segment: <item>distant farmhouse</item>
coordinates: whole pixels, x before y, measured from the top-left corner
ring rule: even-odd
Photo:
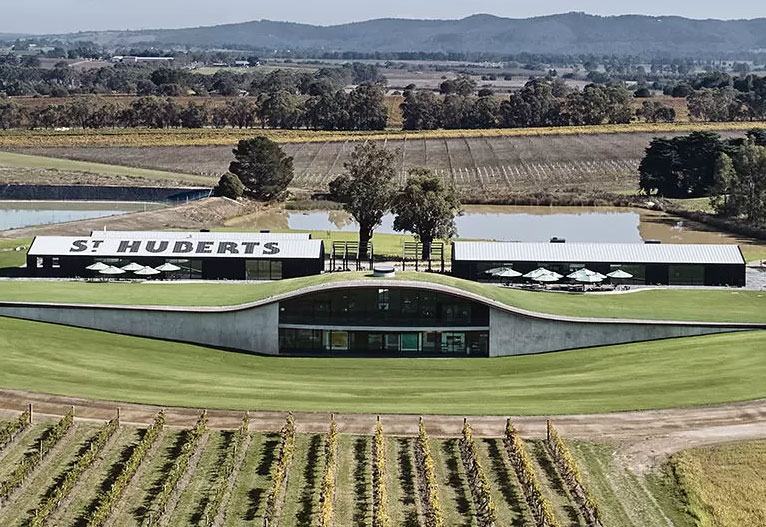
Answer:
[[[111,58],[111,62],[116,63],[133,63],[148,62],[153,63],[166,62],[170,62],[174,61],[174,57],[151,57],[129,56],[114,56]]]

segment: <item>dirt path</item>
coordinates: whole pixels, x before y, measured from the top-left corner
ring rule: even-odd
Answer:
[[[127,230],[156,230],[193,229],[221,227],[228,218],[250,212],[258,205],[247,205],[223,198],[207,198],[202,200],[145,212],[136,212],[101,218],[54,224],[29,227],[0,231],[0,239],[25,238],[36,236],[77,235],[88,235],[91,231],[104,229]]]
[[[693,447],[736,441],[766,438],[766,400],[714,406],[603,414],[517,417],[513,420],[521,433],[528,437],[543,437],[546,419],[550,417],[565,436],[585,440],[615,441],[620,444],[620,459],[629,467],[641,473],[674,452]],[[120,407],[122,423],[149,425],[161,407],[108,401],[92,400],[11,390],[0,390],[0,418],[14,416],[32,402],[36,417],[64,415],[73,404],[76,408],[78,418],[84,420],[105,420],[113,417],[116,407]],[[370,435],[374,432],[376,416],[369,414],[335,414],[341,433]],[[388,435],[417,435],[418,415],[385,415],[381,417]],[[477,416],[469,418],[476,437],[501,437],[504,427],[506,416]],[[459,435],[462,425],[462,416],[436,416],[427,416],[429,431],[434,437]],[[284,422],[286,412],[251,411],[251,429],[258,431],[276,431]],[[295,413],[297,430],[304,433],[325,433],[329,417],[327,413]],[[241,423],[242,411],[210,410],[209,425],[213,428],[236,429]],[[194,425],[201,409],[183,408],[166,408],[168,426],[188,427]]]

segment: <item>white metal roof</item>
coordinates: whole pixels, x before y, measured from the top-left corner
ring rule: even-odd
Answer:
[[[97,239],[123,238],[142,239],[204,239],[227,240],[233,237],[242,240],[254,240],[258,241],[264,239],[271,240],[294,239],[310,239],[310,233],[271,233],[249,232],[243,233],[221,232],[177,231],[130,231],[99,230],[91,232],[91,237]]]
[[[454,242],[453,257],[456,261],[580,263],[623,263],[718,264],[746,264],[738,245],[686,244],[600,243],[535,243],[513,242]]]
[[[218,237],[183,239],[161,236],[152,239],[133,237],[99,239],[88,237],[36,237],[27,254],[34,256],[76,256],[105,257],[123,257],[127,259],[136,257],[187,258],[247,258],[270,259],[308,259],[319,258],[322,254],[323,240],[301,239],[281,239],[267,238],[255,239],[232,234],[225,238]]]

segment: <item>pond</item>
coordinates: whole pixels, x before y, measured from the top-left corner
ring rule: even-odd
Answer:
[[[466,239],[536,242],[548,241],[553,237],[563,238],[570,242],[594,242],[637,243],[649,239],[656,239],[666,243],[738,243],[738,238],[714,230],[704,225],[660,212],[634,208],[614,208],[507,206],[465,206],[464,214],[456,219],[458,238]],[[356,231],[358,227],[344,211],[292,211],[272,210],[254,217],[248,228],[332,231]],[[393,233],[393,215],[387,215],[376,232],[383,233]]]
[[[97,218],[133,212],[156,209],[164,205],[156,203],[122,202],[67,202],[45,201],[0,201],[0,230],[5,230],[37,225],[50,224]]]

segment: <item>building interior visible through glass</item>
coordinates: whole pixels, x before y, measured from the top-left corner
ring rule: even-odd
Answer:
[[[489,356],[489,308],[485,305],[443,293],[403,288],[364,288],[360,287],[313,293],[280,303],[280,353],[349,353],[393,355],[402,354],[480,356]]]

